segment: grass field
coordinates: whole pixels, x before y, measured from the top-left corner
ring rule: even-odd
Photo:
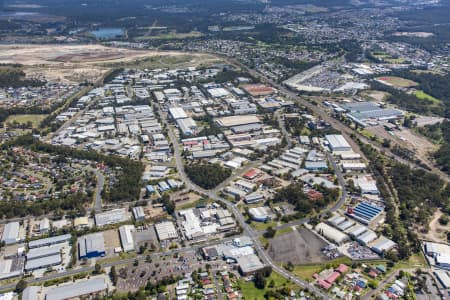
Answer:
[[[344,257],[337,258],[333,260],[329,261],[325,263],[317,264],[303,265],[295,266],[293,273],[297,276],[303,279],[310,281],[314,278],[311,277],[315,274],[323,270],[327,265],[330,266],[337,266],[342,263],[347,264],[351,264],[351,260],[347,257],[343,256]]]
[[[29,121],[33,123],[32,124],[33,128],[36,128],[42,121],[47,115],[45,114],[24,114],[22,115],[12,115],[7,118],[6,123],[11,123],[15,121],[21,124],[25,124]]]
[[[417,86],[417,83],[413,81],[404,78],[393,76],[385,76],[376,78],[378,80],[392,86],[402,88],[406,88],[410,87]]]
[[[276,227],[277,225],[277,223],[273,221],[269,222],[265,222],[267,223],[261,222],[252,222],[251,225],[254,229],[259,230],[265,230],[269,227]]]
[[[441,102],[440,100],[420,90],[416,91],[415,91],[414,95],[419,99],[434,102],[432,103],[437,103],[437,104]]]
[[[264,299],[264,295],[267,291],[272,289],[267,287],[264,289],[257,289],[252,281],[247,282],[242,280],[238,282],[243,296],[245,300]],[[276,272],[272,272],[270,276],[266,280],[267,286],[272,280],[274,283],[274,289],[278,289],[286,285],[293,288],[296,286]]]

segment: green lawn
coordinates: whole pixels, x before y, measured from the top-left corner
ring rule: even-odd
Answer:
[[[239,284],[243,296],[245,300],[264,299],[264,295],[267,291],[272,289],[267,287],[261,290],[256,288],[252,281],[247,282],[243,280],[239,280]],[[273,271],[270,276],[266,279],[267,286],[273,279],[274,283],[274,289],[278,289],[285,285],[291,286],[293,288],[296,286],[288,280],[283,277],[279,274]]]
[[[22,115],[12,115],[7,118],[6,123],[11,123],[15,121],[21,124],[25,124],[29,121],[32,122],[32,125],[35,129],[46,116],[48,115],[44,114],[24,114]]]
[[[434,103],[438,103],[442,102],[438,99],[420,90],[419,90],[414,93],[414,94],[418,99],[430,101]]]
[[[277,225],[277,223],[273,221],[265,223],[263,222],[252,222],[251,225],[254,229],[259,230],[266,230],[269,226],[276,227]]]
[[[303,279],[310,281],[314,278],[311,277],[315,274],[323,270],[327,265],[332,266],[330,265],[337,266],[342,263],[347,265],[351,264],[351,260],[347,257],[343,256],[326,262],[317,264],[301,265],[295,266],[293,273],[297,276]]]

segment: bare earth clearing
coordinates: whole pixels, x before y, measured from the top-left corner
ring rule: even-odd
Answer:
[[[98,79],[112,68],[131,65],[137,65],[145,67],[152,67],[159,68],[167,66],[197,66],[208,63],[219,62],[217,58],[211,55],[194,53],[187,53],[172,51],[158,51],[136,50],[108,47],[100,45],[0,45],[0,63],[4,64],[9,63],[16,63],[24,65],[27,75],[42,74],[47,80],[74,83],[84,82],[85,80],[94,81]]]
[[[269,255],[276,261],[286,263],[290,261],[295,265],[302,264],[320,263],[329,260],[321,253],[321,249],[327,244],[313,233],[307,229],[303,228],[298,228],[298,229],[276,237],[270,242],[269,251]]]

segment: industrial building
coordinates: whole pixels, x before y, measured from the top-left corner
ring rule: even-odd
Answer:
[[[363,223],[364,224],[368,225],[372,223],[374,221],[382,214],[383,210],[383,209],[367,202],[360,202],[356,207],[352,208],[351,208],[347,211],[347,215],[348,215]]]
[[[366,246],[371,242],[377,239],[377,234],[373,231],[369,229],[368,228],[365,232],[360,235],[356,237],[356,240],[362,245]]]
[[[222,127],[232,127],[236,126],[245,125],[256,123],[262,123],[256,115],[239,115],[237,116],[231,116],[219,118],[215,120],[218,125]]]
[[[134,225],[124,225],[119,227],[119,231],[120,239],[123,251],[126,252],[133,251],[135,250],[134,241],[132,233],[135,229]]]
[[[179,211],[179,215],[185,219],[180,223],[182,223],[183,229],[184,234],[187,239],[196,239],[203,238],[210,234],[215,234],[219,228],[219,224],[212,223],[203,224],[199,216],[194,213],[194,209],[188,209]]]
[[[391,240],[384,237],[381,237],[379,240],[372,245],[371,249],[378,254],[381,255],[391,250],[397,246],[397,244]]]
[[[450,253],[446,252],[448,253],[441,253],[435,257],[435,262],[438,267],[448,270],[450,270]]]
[[[326,135],[325,137],[328,143],[328,145],[331,151],[335,152],[340,151],[351,151],[351,147],[344,137],[341,135]]]
[[[138,207],[133,207],[132,211],[133,213],[133,215],[136,221],[141,221],[145,220],[145,214],[144,210],[142,206],[136,206]],[[150,187],[152,187],[151,185]]]
[[[182,133],[186,136],[188,136],[195,135],[197,130],[197,125],[195,121],[191,118],[178,118],[176,121],[178,127]]]
[[[356,102],[342,105],[341,104],[341,108],[347,112],[346,115],[347,116],[356,123],[364,127],[367,126],[366,122],[373,120],[386,120],[397,119],[403,117],[403,112],[397,109],[385,108],[380,107],[377,103],[371,102]]]
[[[354,182],[355,186],[359,188],[361,190],[361,194],[365,194],[378,195],[379,191],[376,184],[376,180],[375,180],[369,176],[362,176],[364,177],[359,177],[354,180]]]
[[[250,255],[241,256],[237,258],[237,263],[239,266],[239,270],[242,275],[246,276],[252,274],[261,269],[264,268],[264,265],[256,254],[248,254]]]
[[[433,273],[437,276],[436,277],[444,289],[450,289],[450,278],[448,272],[447,272],[443,270],[437,270]]]
[[[113,210],[95,214],[95,222],[97,226],[102,226],[119,223],[127,221],[128,219],[125,209],[115,209]]]
[[[62,253],[61,252],[62,247],[63,249],[63,244],[58,244],[54,245],[45,247],[35,248],[30,249],[26,255],[27,260],[31,260],[53,255]]]
[[[263,206],[261,207],[255,207],[249,208],[248,212],[252,219],[253,220],[259,222],[265,222],[271,219],[271,212],[269,207]]]
[[[100,231],[99,233],[95,233],[83,236],[78,239],[78,245],[79,257],[80,259],[89,258],[102,257],[106,254],[103,234]]]
[[[174,120],[187,118],[188,117],[186,113],[183,108],[179,107],[173,107],[169,108],[169,113],[170,117]]]
[[[15,244],[16,243],[20,241],[19,233],[20,231],[20,226],[19,222],[8,222],[4,227],[2,237],[2,242],[3,242],[7,245]]]
[[[176,239],[178,238],[178,234],[176,229],[173,223],[169,221],[165,221],[167,222],[163,222],[155,224],[155,230],[158,236],[158,239],[161,241],[167,240]]]
[[[90,296],[104,292],[107,290],[107,286],[106,282],[104,278],[92,278],[94,279],[85,280],[74,283],[53,288],[48,291],[45,297],[45,300],[59,300],[72,299],[79,298],[83,296]]]
[[[325,223],[319,223],[315,228],[316,232],[323,236],[328,240],[340,245],[344,243],[349,240],[349,236],[344,233],[332,227]]]
[[[22,300],[38,300],[38,294],[41,288],[38,286],[27,286],[23,292],[22,293]]]
[[[38,269],[42,269],[58,265],[62,263],[61,255],[59,252],[58,254],[54,254],[52,255],[39,258],[30,260],[27,259],[25,266],[25,271],[30,272]]]
[[[70,241],[71,237],[71,235],[70,234],[66,234],[64,235],[56,236],[43,239],[35,240],[29,242],[28,244],[28,248],[32,249],[33,248],[37,248],[54,245]]]

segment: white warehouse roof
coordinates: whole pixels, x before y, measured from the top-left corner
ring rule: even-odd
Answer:
[[[132,233],[135,229],[134,225],[124,225],[119,227],[120,240],[122,245],[122,247],[125,252],[134,251],[135,249],[134,245],[134,241]]]

